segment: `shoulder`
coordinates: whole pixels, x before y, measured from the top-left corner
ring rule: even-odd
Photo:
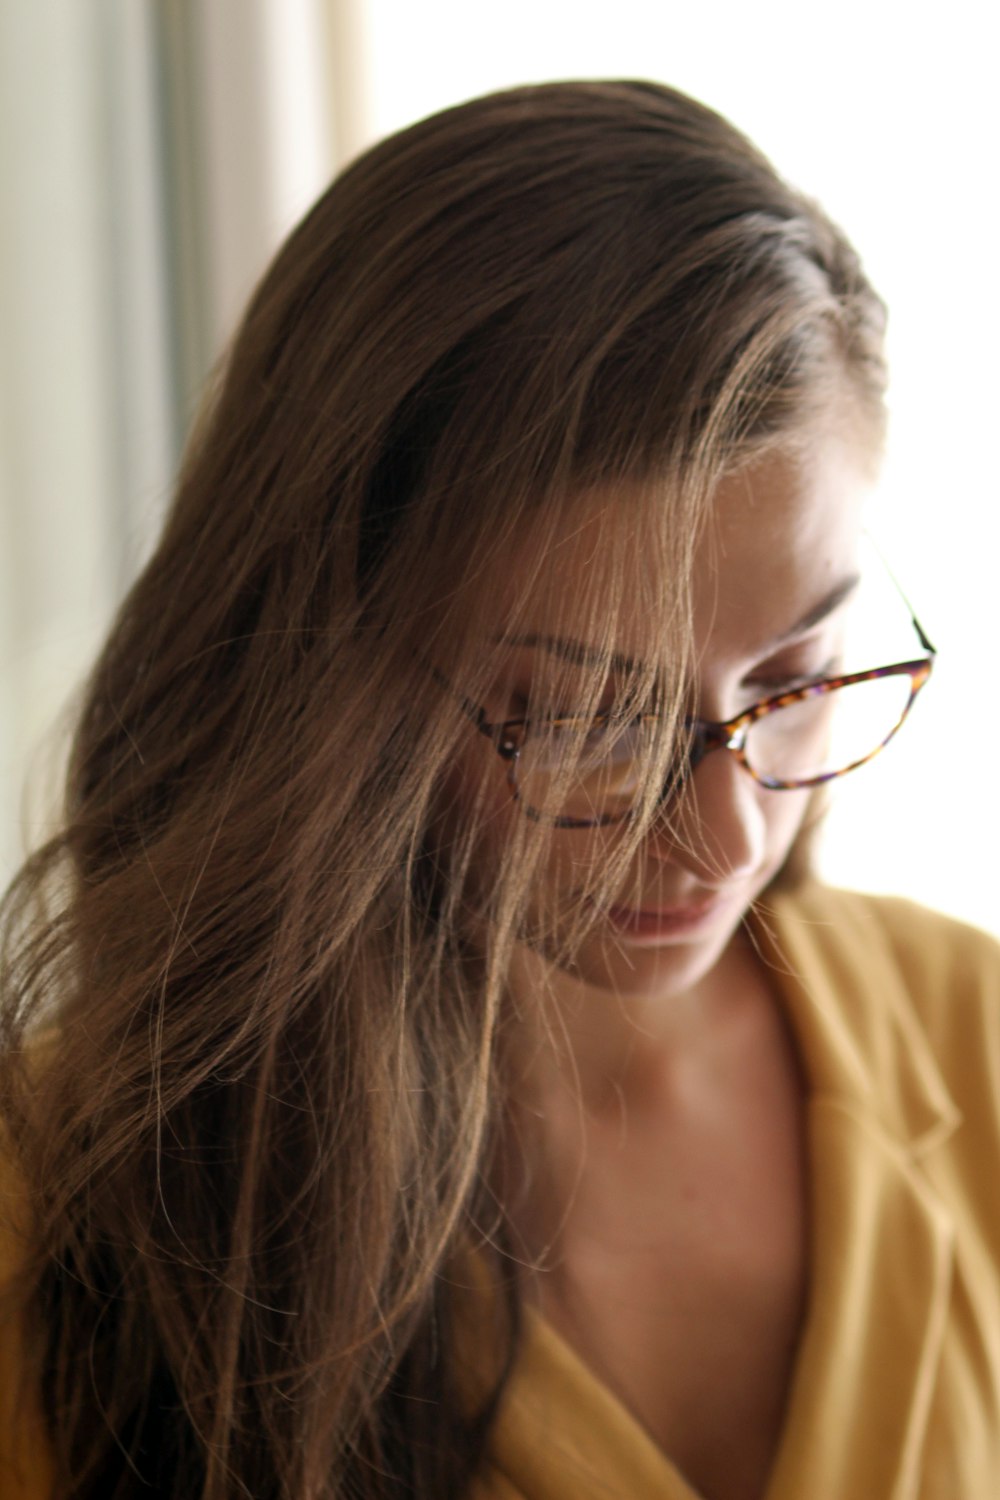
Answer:
[[[968,1025],[976,1013],[989,1022],[1000,1008],[1000,941],[973,926],[905,899],[847,891],[811,883],[778,899],[775,910],[783,927],[792,924],[800,933],[809,930],[809,945],[817,958],[864,979],[885,981],[891,973],[929,1030],[941,1039],[960,1021]]]
[[[1000,942],[977,928],[904,899],[849,892],[812,883],[775,897],[770,911],[781,956],[819,1005],[834,1012],[851,1041],[871,1089],[919,1135],[921,1122],[949,1113],[943,1100],[949,1098],[966,1123],[955,1145],[974,1141],[982,1151],[988,1138],[997,1142],[998,1152],[989,1153],[1000,1165]]]
[[[5,1313],[0,1320],[0,1494],[7,1500],[47,1500],[54,1494],[54,1467],[49,1439],[39,1402],[34,1392],[24,1389],[20,1333]]]
[[[21,1274],[28,1250],[25,1231],[27,1192],[8,1150],[0,1151],[0,1495],[6,1500],[44,1500],[53,1493],[53,1471],[50,1447],[37,1395],[26,1379],[24,1320]]]

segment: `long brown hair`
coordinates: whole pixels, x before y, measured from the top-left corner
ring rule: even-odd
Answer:
[[[148,1493],[184,1500],[459,1497],[484,1452],[490,1415],[517,1332],[516,1295],[498,1307],[495,1373],[486,1401],[470,1400],[455,1365],[449,1261],[459,1243],[503,1244],[503,1214],[485,1185],[497,1100],[493,1055],[506,965],[546,829],[526,819],[489,892],[470,888],[476,806],[446,858],[429,837],[471,700],[501,668],[495,612],[520,608],[503,563],[528,534],[539,577],[554,569],[552,543],[586,490],[621,508],[620,541],[595,563],[590,611],[598,692],[632,561],[631,507],[655,513],[659,544],[647,607],[659,657],[630,684],[636,701],[655,692],[668,738],[684,691],[688,562],[711,487],[846,391],[872,434],[880,426],[882,310],[842,235],[734,129],[702,105],[650,82],[588,82],[515,89],[444,112],[373,148],[332,186],[282,248],[256,293],[189,449],[159,548],[127,598],[86,690],[73,743],[63,830],[27,862],[6,897],[1,1111],[30,1202],[21,1279],[29,1381],[41,1391],[63,1494],[112,1500]],[[473,899],[491,937],[476,950],[463,917]],[[618,844],[624,860],[642,835],[641,816]]]

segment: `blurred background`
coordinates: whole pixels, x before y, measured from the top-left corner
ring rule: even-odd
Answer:
[[[727,114],[846,226],[891,309],[892,429],[885,475],[869,522],[940,653],[933,679],[900,740],[872,766],[839,784],[821,849],[821,872],[837,883],[907,894],[1000,932],[1000,799],[992,754],[1000,748],[1000,693],[994,685],[999,486],[992,444],[998,427],[1000,306],[996,265],[998,104],[988,10],[980,0],[953,0],[946,13],[914,0],[841,0],[835,8],[788,0],[509,0],[501,7],[445,0],[0,0],[0,886],[43,831],[56,794],[55,725],[156,532],[203,382],[276,245],[340,166],[375,139],[451,102],[518,82],[585,76],[647,76],[679,86]]]

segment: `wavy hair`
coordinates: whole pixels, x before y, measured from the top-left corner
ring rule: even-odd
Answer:
[[[555,545],[587,494],[601,493],[619,520],[587,586],[595,702],[636,565],[637,515],[654,522],[655,558],[645,558],[652,653],[627,686],[635,702],[657,699],[667,755],[686,685],[690,557],[714,483],[803,428],[845,391],[873,440],[881,426],[883,309],[841,233],[730,125],[703,105],[652,82],[577,82],[516,89],[447,110],[374,147],[339,178],[289,238],[258,287],[189,447],[159,546],[124,603],[85,691],[73,739],[62,828],[24,867],[5,898],[0,1106],[9,1150],[27,1190],[17,1297],[25,1325],[25,1386],[40,1392],[62,1496],[125,1500],[152,1492],[168,1500],[445,1500],[463,1495],[486,1450],[490,1418],[518,1339],[517,1292],[498,1298],[491,1379],[473,1400],[455,1358],[454,1253],[471,1240],[503,1281],[504,1208],[490,1193],[489,1163],[502,1099],[495,1060],[506,970],[548,830],[522,818],[487,890],[471,878],[484,800],[474,801],[447,849],[434,837],[449,769],[469,724],[442,677],[473,701],[504,666],[495,621],[514,626],[532,586],[559,576]],[[610,880],[642,839],[642,814],[619,837]],[[658,791],[654,764],[641,811],[649,816]]]

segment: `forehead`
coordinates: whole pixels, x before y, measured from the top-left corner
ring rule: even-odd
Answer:
[[[777,453],[719,484],[694,560],[693,595],[695,636],[703,650],[708,644],[732,651],[744,645],[752,649],[785,632],[854,570],[861,530],[861,511],[872,484],[869,464],[845,441],[831,438],[796,454]]]
[[[723,655],[752,652],[789,629],[852,571],[860,533],[861,506],[872,485],[870,457],[849,441],[832,434],[793,451],[777,451],[721,481],[713,493],[695,543],[690,574],[690,604],[696,653],[701,657],[709,648]],[[622,654],[639,659],[649,656],[653,619],[662,618],[678,585],[670,576],[663,536],[671,522],[662,509],[671,505],[669,490],[661,486],[641,491],[597,491],[587,494],[539,561],[531,539],[513,560],[512,582],[528,570],[532,580],[518,601],[519,629],[543,636],[568,636],[584,642],[592,639],[602,596],[614,605],[616,645]]]

